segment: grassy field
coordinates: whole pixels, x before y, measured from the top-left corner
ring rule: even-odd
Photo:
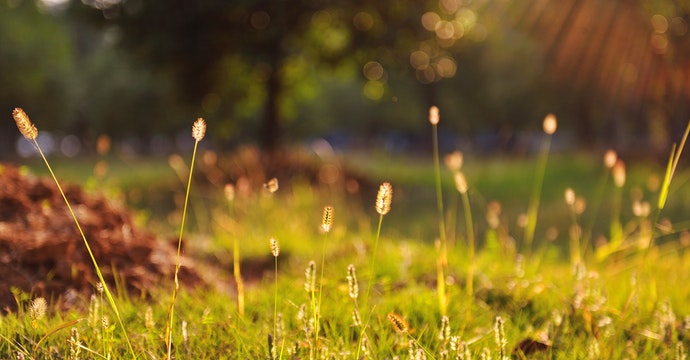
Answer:
[[[493,158],[465,156],[462,171],[468,183],[467,204],[447,168],[441,171],[447,253],[441,252],[434,170],[432,159],[381,154],[346,154],[344,165],[366,176],[372,184],[352,194],[286,177],[275,193],[259,189],[245,196],[238,189],[231,202],[224,197],[222,188],[192,184],[185,252],[203,263],[218,282],[218,289],[179,290],[172,327],[172,355],[179,359],[264,359],[268,358],[297,359],[499,359],[510,358],[603,359],[647,358],[684,359],[690,330],[690,263],[687,207],[690,190],[686,185],[689,175],[681,163],[671,186],[668,202],[656,221],[655,210],[666,164],[627,163],[626,184],[616,187],[599,154],[552,154],[545,170],[533,246],[524,243],[524,219],[533,196],[537,161],[532,158]],[[0,316],[0,358],[81,359],[118,358],[166,359],[166,329],[173,278],[151,291],[149,300],[130,298],[127,294],[114,293],[125,328],[119,327],[105,297],[94,289],[95,298],[82,299],[83,307],[59,312],[47,304],[47,315],[40,312],[43,305],[29,294],[19,294],[20,310]],[[81,183],[91,191],[102,192],[135,208],[140,223],[173,238],[179,228],[186,179],[171,169],[167,159],[124,160],[109,157],[107,176],[94,177],[92,159],[52,162],[60,180]],[[244,308],[241,312],[232,268],[237,243],[243,264],[264,264],[254,270],[244,266]],[[390,213],[376,212],[377,189],[382,182],[390,182],[393,189]],[[476,242],[476,257],[469,252],[468,214]],[[324,206],[333,206],[332,222],[323,218]],[[271,252],[270,238],[276,239],[281,251],[275,256]],[[35,173],[46,173],[40,163],[27,163]],[[568,187],[576,193],[572,204],[563,197]],[[438,279],[444,279],[443,299],[439,296]],[[582,262],[572,257],[575,250],[582,255]],[[125,333],[134,350],[128,350]],[[646,247],[653,236],[655,246]]]

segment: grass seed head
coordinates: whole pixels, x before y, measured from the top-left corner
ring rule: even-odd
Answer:
[[[612,169],[613,178],[615,186],[619,188],[621,188],[625,185],[626,179],[626,171],[625,164],[622,160],[618,159]]]
[[[376,200],[376,211],[381,215],[386,215],[390,210],[391,203],[392,197],[392,187],[389,182],[385,182],[380,185]]]
[[[358,283],[355,266],[351,263],[348,267],[348,272],[347,276],[349,293],[350,298],[355,299],[359,298],[358,297],[359,291]]]
[[[316,288],[315,283],[316,283],[315,268],[315,263],[312,259],[312,261],[310,261],[306,270],[305,271],[305,282],[304,287],[306,292],[310,293],[314,292]]]
[[[321,226],[323,231],[327,233],[331,231],[333,222],[333,211],[334,211],[332,206],[325,206],[323,210],[322,222]]]
[[[454,172],[459,171],[462,167],[464,161],[464,157],[462,151],[457,150],[447,155],[444,158],[444,163],[448,169]]]
[[[268,181],[268,182],[264,184],[264,188],[268,190],[271,193],[275,193],[279,188],[278,178],[273,178]]]
[[[613,168],[613,167],[616,163],[618,158],[617,155],[616,151],[609,149],[604,155],[603,160],[605,167],[609,169]]]
[[[228,202],[232,202],[234,200],[235,196],[235,187],[233,184],[229,184],[229,183],[224,186],[224,195],[226,199]]]
[[[438,124],[440,120],[439,109],[437,106],[431,106],[429,109],[429,121],[432,125],[436,125]]]
[[[564,195],[565,201],[567,205],[572,206],[574,205],[576,200],[576,196],[574,190],[571,188],[566,188]]]
[[[395,330],[399,333],[405,333],[409,330],[409,326],[407,322],[399,315],[394,313],[388,313],[387,317],[389,321],[393,326]]]
[[[557,128],[557,120],[555,116],[556,115],[550,113],[550,114],[546,115],[546,116],[543,121],[543,131],[548,135],[552,135],[556,132]]]
[[[463,173],[459,171],[454,173],[454,180],[456,187],[457,190],[462,194],[463,194],[467,193],[468,189],[468,185]]]
[[[47,302],[45,298],[41,297],[36,297],[31,303],[30,307],[29,312],[31,319],[36,320],[42,319],[45,315],[47,308]]]
[[[194,123],[192,129],[192,137],[198,142],[199,142],[204,138],[206,130],[206,124],[204,119],[202,118],[198,118]]]
[[[278,241],[274,238],[271,238],[270,241],[271,252],[274,257],[278,257],[280,252],[280,249]]]
[[[20,108],[15,108],[13,111],[13,117],[20,132],[27,140],[35,140],[38,134],[38,130],[30,120],[26,113]]]

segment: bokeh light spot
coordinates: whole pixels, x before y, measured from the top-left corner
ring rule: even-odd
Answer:
[[[374,24],[374,19],[372,15],[364,11],[360,11],[355,15],[353,19],[353,23],[356,29],[362,31],[367,31],[373,28]]]
[[[384,74],[384,70],[381,64],[375,61],[368,61],[363,67],[363,73],[366,79],[372,81],[381,80]]]
[[[669,25],[668,21],[665,16],[658,14],[656,14],[651,17],[651,21],[652,27],[653,27],[655,32],[661,34],[665,33],[668,29]]]
[[[426,30],[431,31],[435,31],[437,25],[441,20],[440,16],[437,13],[433,12],[426,12],[426,13],[422,15],[421,20],[423,26]]]
[[[417,70],[422,70],[428,67],[430,62],[429,56],[426,52],[419,50],[410,53],[410,63],[413,68]]]
[[[385,87],[383,83],[379,81],[367,81],[364,87],[363,92],[365,97],[372,100],[380,100],[383,96],[385,92]]]
[[[253,13],[252,14],[250,18],[250,23],[253,28],[257,30],[261,30],[265,29],[269,26],[270,22],[270,16],[267,12],[263,11],[257,11]]]

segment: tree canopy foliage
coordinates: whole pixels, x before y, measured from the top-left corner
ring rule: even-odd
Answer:
[[[410,136],[423,129],[426,109],[434,103],[441,107],[446,129],[475,139],[489,136],[488,147],[507,146],[521,130],[534,128],[549,111],[558,114],[562,129],[569,130],[586,142],[639,139],[659,147],[673,138],[690,116],[690,59],[688,25],[690,6],[667,0],[647,2],[582,0],[509,2],[481,0],[367,1],[324,0],[158,1],[128,0],[46,1],[12,0],[0,4],[0,74],[8,85],[0,91],[0,101],[6,109],[23,104],[33,116],[49,117],[56,127],[120,136],[174,131],[196,116],[206,116],[214,129],[211,135],[228,142],[254,139],[271,148],[279,145],[281,140],[345,134],[372,136],[386,132]]]

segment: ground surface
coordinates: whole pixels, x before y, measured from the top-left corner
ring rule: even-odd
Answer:
[[[84,242],[54,182],[48,178],[38,178],[25,174],[16,167],[6,164],[0,164],[0,275],[0,309],[10,309],[17,306],[11,290],[17,288],[34,296],[44,296],[66,306],[78,299],[78,295],[92,293],[98,280],[93,263],[87,252]],[[176,248],[172,244],[158,240],[154,235],[135,227],[128,210],[111,205],[104,197],[88,194],[77,186],[61,184],[82,228],[106,280],[112,282],[115,274],[132,294],[143,294],[164,276],[171,276],[174,266]],[[199,278],[190,267],[183,268],[179,277],[183,283],[198,283]]]

